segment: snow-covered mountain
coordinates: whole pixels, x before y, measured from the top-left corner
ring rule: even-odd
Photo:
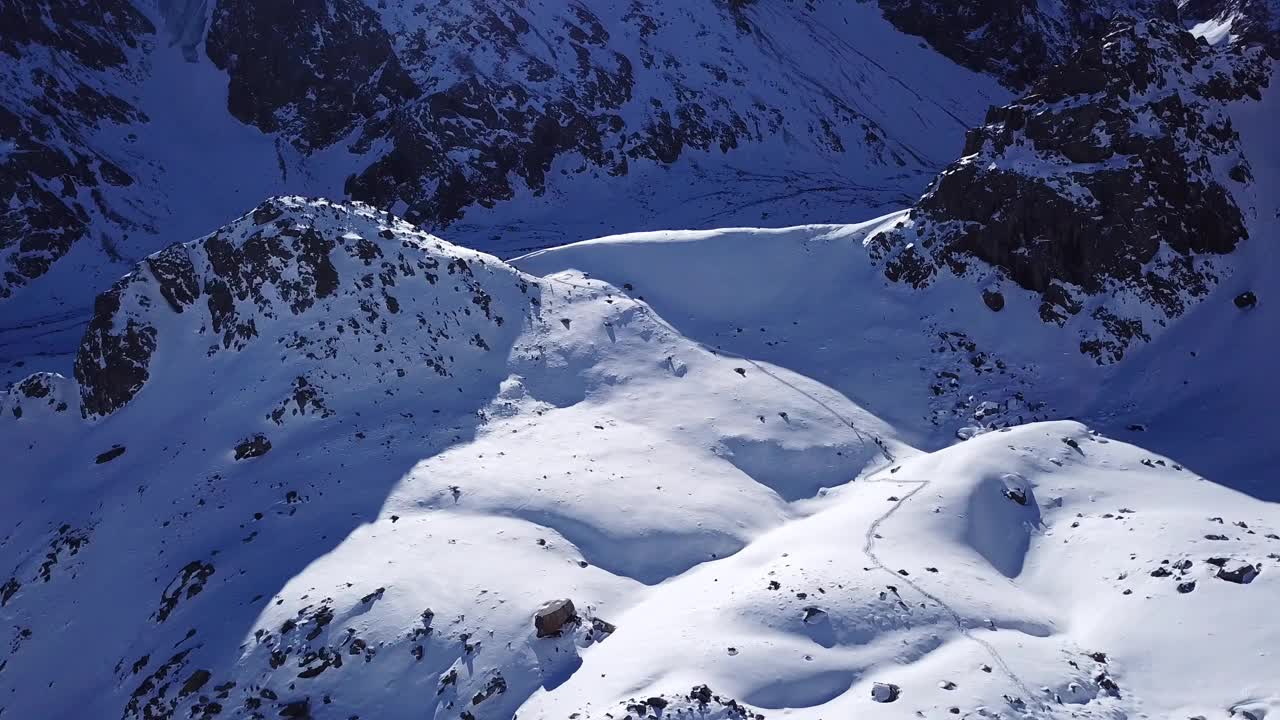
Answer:
[[[0,6],[0,172],[4,390],[0,391],[0,629],[0,718],[357,718],[543,719],[928,717],[1265,719],[1280,713],[1280,624],[1268,619],[1280,596],[1280,518],[1273,362],[1280,345],[1274,299],[1280,191],[1274,2],[740,2],[554,3],[465,0],[438,3],[46,0]]]
[[[843,2],[514,2],[487,0],[441,3],[349,0],[276,2],[95,0],[91,3],[40,0],[5,6],[0,93],[0,197],[7,198],[0,240],[0,300],[7,312],[0,334],[12,345],[33,345],[38,353],[68,357],[90,312],[93,297],[141,258],[173,242],[208,233],[266,196],[288,193],[364,200],[459,242],[505,255],[622,231],[857,220],[908,204],[953,156],[988,105],[1010,97],[995,79],[966,70],[886,22],[877,6]]]
[[[1273,505],[1202,479],[1196,469],[1068,422],[1021,423],[1082,408],[1079,387],[1112,367],[1058,361],[1072,340],[1033,317],[951,312],[970,292],[961,279],[915,290],[887,280],[867,249],[899,216],[854,226],[622,236],[541,252],[511,264],[441,241],[373,208],[281,197],[209,236],[153,255],[101,297],[76,359],[76,379],[36,374],[3,397],[0,443],[11,450],[0,549],[9,566],[0,609],[14,634],[0,671],[0,698],[12,717],[681,717],[818,717],[869,711],[878,696],[889,714],[1007,714],[1047,717],[1274,711],[1274,623],[1225,632],[1222,617],[1261,618],[1275,601],[1280,515]],[[970,442],[944,448],[957,427]]]
[[[1101,363],[1118,361],[1132,344],[1145,341],[1232,275],[1235,249],[1252,236],[1263,242],[1276,232],[1276,180],[1266,166],[1256,179],[1249,156],[1267,164],[1275,128],[1249,123],[1249,117],[1277,115],[1262,108],[1273,62],[1263,46],[1238,43],[1212,45],[1165,21],[1120,21],[1063,65],[1056,67],[1016,102],[989,111],[986,124],[969,133],[963,157],[943,171],[898,230],[877,242],[889,277],[920,287],[944,270],[981,276],[988,305],[997,312],[1003,308],[1003,286],[1009,282],[1042,295],[1039,312],[1044,321],[1064,325],[1082,313],[1080,349]]]

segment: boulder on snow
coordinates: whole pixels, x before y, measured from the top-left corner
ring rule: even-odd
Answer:
[[[984,290],[982,294],[984,302],[989,309],[995,312],[1001,311],[1005,305],[1005,300],[1001,292],[998,291]]]
[[[235,447],[235,459],[238,460],[258,457],[264,455],[271,450],[272,445],[268,439],[262,433],[258,433],[239,442]]]
[[[115,459],[122,455],[126,452],[126,447],[122,445],[112,445],[112,448],[97,455],[95,460],[95,464],[103,464]]]
[[[873,684],[871,692],[872,699],[877,702],[884,703],[892,702],[898,699],[901,691],[899,686],[894,684],[877,682]]]
[[[1220,579],[1239,584],[1246,584],[1250,583],[1258,576],[1261,568],[1250,563],[1241,563],[1237,566],[1229,570],[1225,565],[1219,568],[1216,577]]]
[[[1246,309],[1250,309],[1256,306],[1257,300],[1256,295],[1251,291],[1245,291],[1236,296],[1233,301],[1236,307],[1243,310]]]
[[[534,625],[537,632],[537,637],[542,638],[556,636],[560,634],[564,626],[577,619],[576,610],[572,601],[566,598],[551,601],[543,605],[534,616]]]
[[[810,625],[821,623],[827,619],[827,613],[823,610],[819,608],[810,606],[804,609],[803,622]]]

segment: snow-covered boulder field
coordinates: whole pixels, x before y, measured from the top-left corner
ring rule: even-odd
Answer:
[[[1280,710],[1280,625],[1266,619],[1280,600],[1280,511],[1241,479],[1100,434],[1131,425],[1133,438],[1182,439],[1159,420],[1179,407],[1156,382],[1140,398],[1107,392],[1128,369],[1093,364],[1071,336],[1035,317],[1036,293],[1007,292],[1008,312],[993,313],[961,278],[940,278],[923,290],[888,281],[866,247],[901,215],[859,225],[621,236],[558,248],[508,262],[450,244],[369,206],[277,197],[209,236],[152,254],[98,300],[70,377],[36,373],[1,395],[0,620],[0,718],[487,718],[1184,717],[1261,719]]]

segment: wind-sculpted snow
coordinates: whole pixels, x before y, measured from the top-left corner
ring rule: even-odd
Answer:
[[[78,380],[37,373],[0,396],[0,440],[7,462],[0,518],[0,615],[13,640],[0,648],[0,705],[6,717],[159,718],[725,718],[1004,714],[1029,717],[1213,716],[1276,705],[1270,666],[1256,659],[1280,641],[1272,624],[1222,633],[1222,617],[1259,618],[1277,601],[1280,518],[1273,506],[1206,481],[1182,464],[1067,422],[1006,426],[1081,407],[1071,383],[1107,368],[1053,363],[1062,349],[1001,339],[1062,336],[1032,317],[1026,332],[974,302],[953,314],[971,288],[958,278],[913,291],[887,281],[862,244],[900,216],[856,226],[641,235],[592,241],[506,262],[449,244],[370,207],[288,197],[270,200],[211,235],[152,254],[101,298],[78,361]],[[926,454],[907,440],[935,449],[958,431],[970,441]],[[1011,309],[1033,302],[1010,293]]]

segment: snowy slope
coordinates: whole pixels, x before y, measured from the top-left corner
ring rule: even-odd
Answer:
[[[1106,372],[1076,351],[1058,352],[1062,333],[1025,313],[998,316],[958,305],[972,290],[957,278],[918,292],[886,280],[860,241],[897,216],[862,225],[629,236],[591,241],[506,262],[446,243],[371,208],[283,197],[266,203],[211,236],[155,254],[102,297],[76,359],[77,379],[37,374],[0,398],[0,443],[9,459],[0,535],[0,616],[14,634],[0,661],[0,707],[11,717],[619,718],[624,716],[821,718],[859,713],[1114,717],[1275,712],[1275,624],[1253,622],[1277,602],[1280,516],[1273,505],[1223,487],[1230,482],[1064,421],[985,431],[1016,418],[1060,417],[1086,401],[1073,379]],[[571,598],[579,618],[556,637],[538,637],[533,614],[557,598]],[[1021,400],[983,406],[996,390],[1034,379]],[[941,448],[963,426],[974,439]]]
[[[724,3],[536,3],[484,1],[437,3],[334,1],[329,11],[314,3],[159,2],[43,0],[4,18],[10,30],[0,48],[3,118],[0,129],[0,194],[6,199],[0,243],[0,362],[8,382],[27,374],[13,362],[59,362],[63,372],[97,294],[149,252],[211,231],[263,197],[288,193],[365,200],[447,234],[461,244],[505,255],[616,232],[671,227],[789,224],[869,217],[909,203],[952,156],[986,107],[1009,97],[995,80],[964,69],[888,24],[874,5],[830,1],[753,3],[737,10]]]

